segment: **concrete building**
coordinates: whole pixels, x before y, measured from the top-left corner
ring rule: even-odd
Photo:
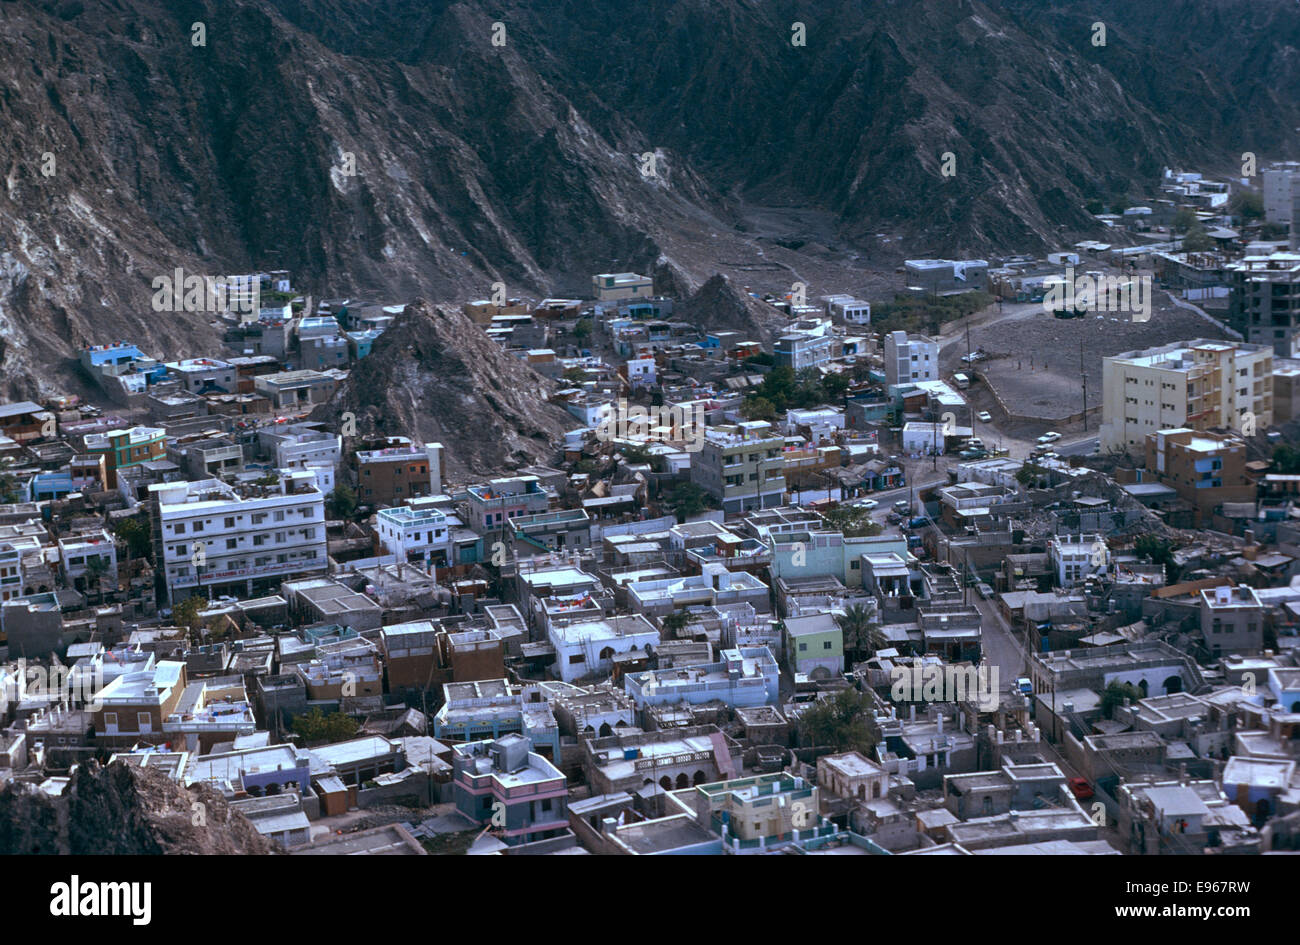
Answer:
[[[452,546],[453,526],[448,515],[436,508],[413,509],[407,506],[380,509],[376,516],[376,530],[384,553],[395,555],[400,562],[417,562],[423,565],[444,567],[453,563]]]
[[[612,659],[615,655],[644,650],[660,643],[660,632],[643,616],[635,614],[628,616],[612,616],[597,620],[551,621],[547,631],[547,638],[556,651],[555,669],[560,678],[566,682],[593,675],[609,675],[613,669]]]
[[[818,785],[823,791],[847,799],[865,801],[880,799],[886,796],[889,790],[889,774],[882,766],[855,751],[850,751],[839,754],[822,756],[817,761],[817,775]]]
[[[1198,339],[1103,358],[1103,417],[1100,432],[1101,452],[1144,451],[1146,435],[1166,429],[1186,428],[1203,431],[1213,427],[1240,430],[1253,418],[1254,429],[1262,431],[1273,422],[1273,347]]]
[[[934,381],[939,379],[939,343],[922,335],[912,335],[900,330],[888,333],[884,339],[884,362],[887,387],[919,381]]]
[[[653,282],[651,278],[630,272],[596,274],[592,278],[593,296],[601,302],[635,298],[647,298],[653,296]]]
[[[1265,218],[1269,222],[1291,226],[1296,218],[1295,209],[1300,200],[1300,161],[1274,162],[1262,171],[1262,190]]]
[[[475,823],[490,825],[497,837],[510,847],[568,834],[568,793],[565,776],[552,764],[532,749],[532,742],[524,735],[510,734],[491,741],[478,741],[453,746],[453,795],[457,809]]]
[[[988,261],[979,260],[917,259],[905,261],[904,266],[908,288],[916,288],[932,294],[944,294],[958,292],[986,290],[988,283]]]
[[[1231,288],[1229,322],[1241,330],[1247,342],[1271,348],[1278,358],[1300,357],[1300,252],[1275,252],[1266,256],[1247,256],[1227,267]]]
[[[788,617],[783,621],[787,636],[786,649],[792,671],[797,675],[804,675],[811,679],[831,679],[839,677],[844,671],[844,657],[843,634],[832,613],[820,612],[804,616]]]
[[[1245,584],[1234,587],[1226,586],[1202,589],[1199,594],[1200,627],[1204,645],[1215,657],[1228,654],[1247,656],[1260,653],[1263,647],[1263,633],[1265,618],[1265,608],[1254,590]]]
[[[767,646],[723,649],[718,662],[633,673],[625,677],[625,690],[641,709],[647,706],[685,704],[698,705],[717,701],[734,708],[774,705],[779,697],[779,666]]]
[[[1104,574],[1109,570],[1110,554],[1103,536],[1099,534],[1089,535],[1056,535],[1048,543],[1048,553],[1058,587],[1069,587],[1085,580],[1088,576]]]
[[[149,486],[159,592],[171,604],[195,593],[211,596],[224,590],[247,596],[270,589],[292,575],[318,573],[328,569],[323,496],[309,471],[283,471],[273,486],[247,486],[242,493],[217,480],[165,483]]]
[[[160,744],[168,739],[164,731],[164,723],[175,712],[188,683],[185,663],[163,660],[146,670],[123,674],[106,685],[95,697],[94,725],[98,740],[107,745],[117,747],[129,747],[137,743]]]
[[[164,457],[166,431],[161,428],[141,426],[114,430],[99,434],[88,434],[84,440],[86,452],[92,456],[103,456],[108,489],[117,488],[117,471],[122,468],[156,460]]]
[[[390,505],[401,504],[411,498],[440,495],[442,488],[442,445],[438,443],[415,444],[405,438],[394,438],[389,446],[377,449],[357,451],[353,458],[357,480],[357,497],[362,503],[374,505],[385,504]]]
[[[1180,497],[1196,507],[1199,522],[1208,523],[1216,508],[1225,502],[1254,502],[1256,488],[1246,475],[1247,450],[1244,441],[1237,436],[1207,433],[1181,428],[1155,432],[1146,435],[1146,470],[1161,482],[1174,488]]]
[[[736,513],[750,509],[774,507],[784,504],[786,489],[783,452],[784,438],[776,434],[771,424],[765,421],[746,421],[729,428],[708,428],[699,452],[691,460],[691,481],[720,503],[726,513]]]
[[[517,518],[536,515],[546,512],[549,504],[549,496],[535,475],[495,479],[483,485],[471,486],[467,491],[468,524],[476,533],[483,534],[493,531],[505,531],[507,524]]]

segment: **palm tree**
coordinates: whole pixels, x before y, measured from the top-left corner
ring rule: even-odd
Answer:
[[[842,632],[844,650],[850,667],[861,658],[864,652],[877,650],[884,641],[879,632],[880,625],[873,620],[874,612],[861,604],[852,604],[844,613],[835,615],[835,619]]]

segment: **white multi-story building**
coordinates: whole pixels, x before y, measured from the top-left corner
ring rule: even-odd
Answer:
[[[445,565],[453,562],[452,547],[453,522],[448,515],[436,508],[414,508],[404,507],[379,509],[376,518],[376,529],[385,552],[396,556],[402,562],[416,561]]]
[[[1265,345],[1198,339],[1102,358],[1103,416],[1100,431],[1100,451],[1145,450],[1146,435],[1166,429],[1185,428],[1200,430],[1227,428],[1242,432],[1247,423],[1260,433],[1273,422],[1273,348]]]
[[[273,587],[290,576],[319,574],[328,568],[323,495],[311,470],[278,470],[278,483],[268,486],[246,485],[241,492],[218,480],[165,483],[149,486],[160,591],[171,604],[194,594],[208,597],[225,590],[248,596]]]
[[[842,295],[823,296],[821,300],[825,305],[825,314],[833,318],[838,317],[848,323],[858,325],[869,325],[871,318],[871,307],[869,302],[847,295]]]
[[[918,381],[933,381],[939,379],[939,346],[937,342],[923,335],[911,335],[899,329],[886,335],[884,341],[884,363],[887,385],[895,385]]]
[[[115,539],[102,528],[98,533],[71,537],[58,540],[61,567],[64,580],[83,591],[95,590],[94,582],[86,576],[92,558],[99,558],[103,563],[103,569],[100,575],[98,589],[102,591],[115,588],[117,584],[117,562]]]
[[[548,638],[556,652],[555,668],[563,681],[568,682],[595,674],[610,674],[613,668],[612,656],[637,650],[645,650],[647,646],[657,646],[660,642],[660,633],[645,617],[638,614],[627,616],[612,616],[596,620],[583,620],[572,622],[555,621],[548,627]]]
[[[1295,216],[1295,207],[1300,194],[1297,184],[1300,180],[1300,162],[1277,162],[1262,171],[1262,185],[1265,219],[1270,222],[1291,225]]]
[[[1081,536],[1062,535],[1050,539],[1048,546],[1050,561],[1055,571],[1058,585],[1065,588],[1080,582],[1091,575],[1105,573],[1110,563],[1109,551],[1103,536],[1098,534]]]

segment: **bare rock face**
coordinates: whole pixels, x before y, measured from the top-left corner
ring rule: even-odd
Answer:
[[[566,4],[503,0],[495,10],[448,0],[196,0],[181,5],[165,0],[3,0],[0,20],[0,397],[25,397],[86,386],[74,365],[79,346],[128,338],[159,357],[212,353],[217,336],[208,315],[151,311],[151,279],[180,268],[201,275],[288,268],[301,290],[327,296],[449,300],[482,295],[498,280],[513,294],[583,294],[597,271],[653,271],[659,258],[672,259],[690,288],[723,271],[753,273],[755,289],[805,280],[815,296],[829,279],[860,286],[859,257],[1029,251],[1103,233],[1083,206],[1091,199],[1146,195],[1164,165],[1238,176],[1244,151],[1265,160],[1295,151],[1300,120],[1300,8],[1290,2],[1096,0],[1090,8],[1044,0],[892,0],[853,4],[687,0],[665,5],[606,0]],[[792,231],[775,221],[791,208],[803,214]],[[1094,45],[1093,21],[1106,23],[1105,45]],[[832,244],[843,250],[834,267],[821,265]],[[505,45],[493,44],[494,21],[506,25]],[[751,265],[779,259],[786,273]]]
[[[79,766],[63,795],[55,797],[9,784],[0,794],[0,854],[123,855],[195,854],[256,855],[277,853],[271,842],[262,837],[243,815],[231,809],[224,797],[207,786],[185,789],[159,771],[118,763],[104,768],[93,762]]]
[[[747,334],[746,340],[768,342],[788,321],[771,306],[755,299],[724,276],[716,275],[703,284],[682,306],[682,319],[696,325],[705,330],[733,330]]]
[[[449,477],[485,475],[540,461],[551,462],[557,437],[579,425],[571,414],[547,400],[556,387],[502,348],[459,310],[422,301],[410,304],[375,343],[370,355],[358,362],[334,399],[316,410],[312,417],[342,426],[342,415],[349,412],[355,415],[358,434],[403,435],[444,444]]]

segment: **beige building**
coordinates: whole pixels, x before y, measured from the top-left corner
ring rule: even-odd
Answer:
[[[609,301],[632,298],[644,298],[653,296],[652,278],[629,272],[621,273],[605,273],[594,275],[592,280],[594,297],[600,301]]]
[[[1144,451],[1146,435],[1165,429],[1184,428],[1199,430],[1226,428],[1240,431],[1251,422],[1260,433],[1273,422],[1273,349],[1267,346],[1199,339],[1103,358],[1103,419],[1100,432],[1100,452]]]
[[[696,485],[720,502],[725,512],[731,513],[783,505],[786,493],[784,444],[785,439],[774,432],[771,424],[765,421],[746,421],[731,427],[708,428],[701,450],[691,460],[691,479]]]

